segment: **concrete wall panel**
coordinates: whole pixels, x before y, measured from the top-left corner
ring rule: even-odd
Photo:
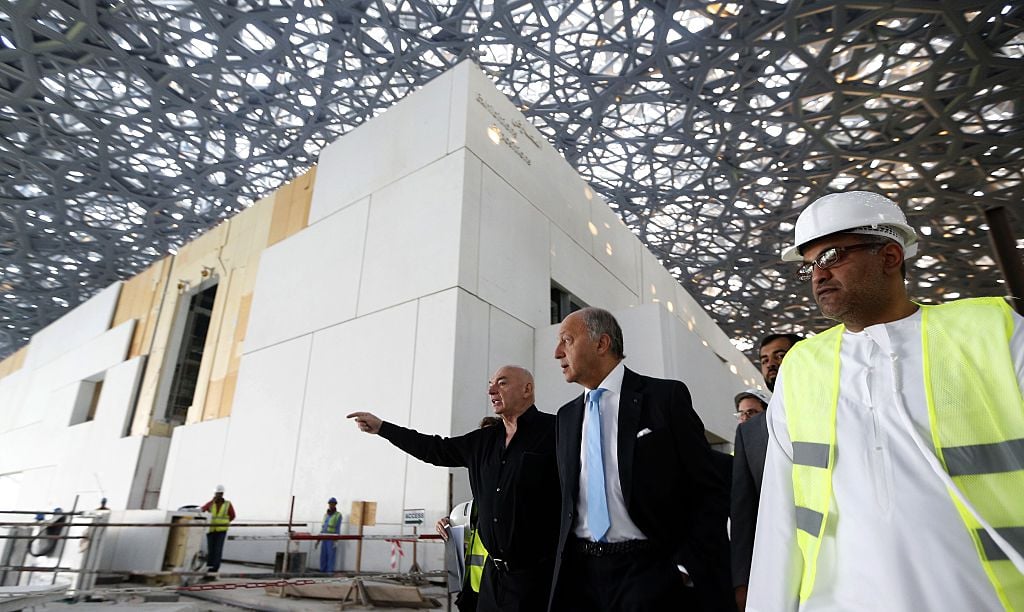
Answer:
[[[639,299],[636,293],[632,291],[597,260],[566,234],[556,227],[551,227],[551,279],[589,305],[615,311],[639,304]]]
[[[479,297],[534,327],[549,324],[549,293],[550,287],[548,222],[544,216],[499,176],[486,167],[483,172],[480,252]]]
[[[121,282],[115,282],[40,331],[33,335],[25,362],[25,367],[36,368],[53,360],[101,334],[109,328],[114,315],[121,287]]]
[[[534,367],[534,333],[533,328],[498,308],[491,306],[490,315],[488,343],[488,376],[492,375],[498,368],[504,365],[518,365],[532,371]]]
[[[556,151],[511,102],[496,90],[492,81],[473,65],[460,66],[456,69],[452,109],[465,113],[462,120],[453,119],[449,142],[450,152],[463,144],[565,232],[582,244],[589,242],[590,203],[587,195],[592,193],[568,162]]]
[[[625,225],[619,216],[598,196],[594,195],[590,202],[591,212],[592,255],[633,293],[638,295],[640,288],[640,254],[645,248],[639,240]]]
[[[481,418],[492,413],[486,394],[486,382],[491,373],[489,361],[490,306],[475,296],[459,290],[457,304],[457,323],[453,364],[454,373],[451,424],[450,432],[457,435],[477,428]],[[464,501],[468,492],[468,480],[462,475],[457,475],[455,485],[459,501]]]
[[[466,159],[463,151],[445,157],[375,192],[371,200],[359,296],[358,315],[366,314],[457,285],[460,256],[459,245],[462,217],[463,177]]]
[[[178,427],[173,430],[158,506],[160,508],[176,508],[191,504],[200,505],[211,499],[216,485],[224,483],[228,500],[232,494],[231,483],[222,482],[226,440],[231,418],[222,418]]]
[[[409,423],[417,311],[417,302],[410,302],[323,330],[314,334],[303,417],[300,429],[294,488],[297,515],[315,516],[322,511],[323,501],[332,495],[338,498],[340,507],[347,508],[354,499],[378,501],[378,522],[394,522],[400,519],[405,487],[407,457],[383,439],[360,432],[346,415],[355,411],[369,411],[406,427]]]
[[[115,439],[126,435],[137,396],[145,358],[137,357],[108,368],[104,376],[102,390],[97,407],[94,424],[97,436],[103,440]]]
[[[375,119],[353,130],[321,151],[319,159],[309,218],[310,225],[330,215],[394,181],[445,156],[449,127],[449,112],[452,76],[449,72],[437,77],[427,86],[411,94]]]
[[[292,492],[292,480],[295,475],[295,463],[312,335],[307,335],[246,354],[241,363],[238,390],[226,442],[223,475],[224,484],[232,490],[232,500],[251,517],[266,518],[283,516],[287,512]]]
[[[266,250],[261,257],[243,351],[249,352],[330,326],[355,316],[363,251],[363,244],[369,201],[364,200],[311,226]]]

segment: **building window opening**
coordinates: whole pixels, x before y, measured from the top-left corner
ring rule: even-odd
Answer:
[[[558,324],[567,316],[572,313],[588,306],[585,302],[566,290],[556,283],[552,282],[551,287],[551,324]]]
[[[190,299],[184,322],[180,348],[177,355],[167,403],[167,420],[172,426],[184,424],[195,395],[202,358],[211,321],[217,286],[216,284],[196,293]]]
[[[103,373],[82,381],[79,384],[75,401],[70,420],[70,425],[75,425],[91,421],[95,419],[103,388]]]

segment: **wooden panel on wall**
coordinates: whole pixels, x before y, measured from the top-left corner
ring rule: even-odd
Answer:
[[[172,264],[172,257],[167,257],[156,262],[139,274],[123,283],[112,327],[135,318],[137,322],[129,353],[130,358],[149,353],[150,345],[159,315],[160,305]]]
[[[291,207],[288,224],[287,235],[292,235],[304,228],[308,225],[308,221],[315,178],[316,168],[314,167],[305,174],[295,179],[292,183],[294,187],[292,192]]]
[[[21,369],[28,351],[28,346],[27,344],[0,362],[0,378],[5,377]]]
[[[190,422],[194,419],[198,421],[217,417],[220,413],[222,382],[228,372],[238,319],[238,310],[242,300],[242,295],[251,291],[243,286],[245,281],[245,267],[231,269],[221,281],[217,303],[224,308],[215,307],[206,346],[200,378],[208,381],[208,386],[197,385],[196,399],[203,398],[201,410],[190,412]],[[209,360],[205,355],[212,355]]]
[[[222,267],[219,261],[219,255],[228,234],[228,222],[224,222],[179,249],[173,260],[165,289],[161,298],[162,304],[156,324],[146,369],[140,387],[132,434],[153,434],[163,428],[151,429],[151,422],[161,420],[164,415],[153,414],[159,403],[158,395],[164,368],[174,366],[165,363],[168,350],[179,338],[171,338],[178,313],[183,301],[188,299],[192,291],[213,275],[220,273]]]
[[[274,211],[267,247],[277,243],[307,226],[316,168],[314,167],[306,173],[287,184],[276,192]]]
[[[164,367],[174,367],[164,363],[172,344],[181,340],[171,337],[177,315],[185,299],[198,287],[211,278],[218,278],[218,286],[192,406],[185,421],[189,423],[229,416],[231,409],[260,256],[266,247],[295,233],[307,226],[315,168],[181,248],[175,257],[164,260],[162,291],[154,288],[150,299],[158,311],[150,315],[146,330],[141,348],[149,357],[140,392],[132,432],[169,435],[169,429],[158,422],[164,416],[154,414]],[[131,297],[133,312],[140,312],[137,301],[145,301],[145,297]],[[133,296],[144,291],[133,288]],[[151,281],[141,280],[139,288]],[[147,345],[152,336],[152,346]]]
[[[231,357],[228,366],[228,370],[223,380],[223,387],[220,398],[219,408],[214,419],[230,415],[233,401],[243,348],[243,344],[252,302],[252,293],[250,292],[242,297],[239,305],[237,322],[230,352]]]

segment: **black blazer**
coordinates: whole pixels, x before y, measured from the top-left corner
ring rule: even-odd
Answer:
[[[731,539],[732,577],[734,586],[748,585],[750,572],[760,494],[768,442],[767,413],[762,413],[737,427],[735,442],[732,482],[731,511]]]
[[[670,551],[676,562],[686,567],[694,583],[701,610],[735,610],[730,581],[726,528],[729,490],[714,463],[702,421],[693,409],[688,388],[679,381],[650,378],[625,369],[620,397],[618,431],[618,460],[620,485],[630,518],[651,541]],[[558,409],[556,424],[556,452],[561,489],[561,518],[550,609],[557,612],[573,593],[560,592],[559,575],[575,523],[579,482],[584,404],[582,395]],[[645,428],[651,431],[637,437]]]

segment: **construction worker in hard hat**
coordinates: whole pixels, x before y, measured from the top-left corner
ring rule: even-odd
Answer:
[[[448,532],[446,528],[451,526],[464,528],[464,554],[466,571],[460,590],[455,602],[460,612],[475,612],[477,604],[484,567],[488,553],[478,532],[477,523],[477,508],[471,500],[459,504],[453,508],[449,516],[439,519],[435,526],[437,533],[448,543]],[[486,416],[481,419],[479,429],[495,426],[503,426],[501,417]]]
[[[207,558],[208,572],[213,573],[218,572],[221,564],[223,550],[229,525],[235,518],[235,510],[231,502],[224,498],[224,485],[217,485],[213,498],[201,507],[202,511],[210,513],[210,524],[207,535]]]
[[[895,203],[882,195],[857,191],[828,195],[810,204],[797,219],[794,243],[782,252],[783,260],[798,262],[797,275],[807,282],[822,313],[840,324],[792,346],[781,366],[767,414],[770,435],[759,509],[747,609],[765,612],[832,610],[1024,610],[1024,395],[1024,325],[1002,298],[965,299],[931,307],[911,302],[905,280],[905,260],[917,253],[917,235]]]
[[[443,518],[437,522],[436,529],[443,539],[448,543],[448,529],[459,527],[464,528],[463,537],[465,564],[466,569],[460,590],[455,602],[460,612],[474,612],[477,608],[477,601],[485,564],[488,557],[488,553],[477,531],[477,516],[475,504],[470,500],[459,504],[454,507],[448,517]]]
[[[336,535],[340,534],[342,516],[341,512],[337,510],[337,498],[331,497],[328,501],[328,506],[322,521],[320,533],[325,534]],[[336,556],[336,540],[321,540],[320,562],[319,566],[320,572],[327,573],[333,573],[335,570]]]

